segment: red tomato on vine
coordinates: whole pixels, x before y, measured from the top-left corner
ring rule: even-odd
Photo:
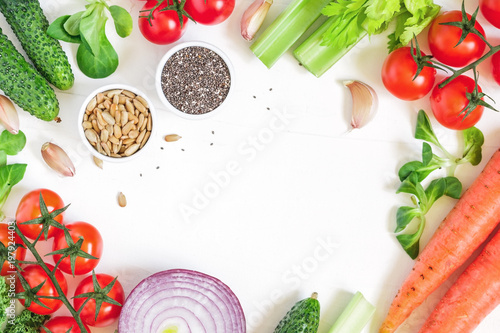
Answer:
[[[480,0],[479,5],[480,10],[483,15],[486,19],[490,23],[497,28],[500,28],[500,1],[496,0]]]
[[[442,24],[452,22],[462,22],[462,12],[458,10],[454,10],[443,13],[435,18],[429,27],[428,36],[428,40],[431,53],[436,59],[444,64],[454,67],[464,67],[478,59],[482,56],[486,46],[485,42],[477,35],[473,33],[469,33],[465,39],[459,44],[462,34],[462,29],[456,26]],[[484,28],[475,20],[474,27],[485,37]],[[467,14],[470,21],[471,15]]]
[[[44,283],[35,295],[42,296],[55,297],[59,296],[59,293],[47,274],[42,267],[36,264],[24,266],[21,275],[26,281],[31,288],[34,288]],[[63,302],[59,299],[43,298],[38,299],[44,306],[31,302],[27,309],[35,313],[43,315],[52,314],[62,306]],[[63,274],[56,268],[55,277],[63,293],[66,294],[68,289],[67,282]],[[21,283],[16,284],[16,294],[25,291]],[[54,266],[46,263],[48,270],[54,270]],[[25,299],[20,299],[21,304],[25,306]]]
[[[37,224],[23,225],[22,223],[42,216],[40,208],[39,197],[41,192],[42,196],[49,213],[64,207],[63,199],[58,194],[51,190],[47,189],[36,189],[28,193],[21,199],[16,212],[16,218],[19,229],[28,239],[36,239],[42,230],[42,224]],[[52,226],[49,229],[47,238],[53,237],[59,229]],[[53,219],[62,224],[63,222],[63,214],[60,214]],[[40,239],[45,239],[44,234]]]
[[[437,121],[444,126],[450,129],[461,130],[469,128],[475,125],[480,119],[483,113],[484,105],[474,105],[470,110],[465,110],[470,101],[467,97],[467,93],[473,93],[475,86],[475,81],[471,78],[464,75],[460,75],[451,81],[442,88],[439,87],[440,83],[433,89],[430,99],[432,111]],[[481,87],[477,86],[478,92],[481,93]]]
[[[162,45],[172,43],[180,39],[185,32],[188,25],[188,18],[185,11],[182,7],[183,3],[176,2],[179,0],[148,0],[141,10],[138,22],[139,28],[143,36],[149,41],[153,43]]]
[[[101,257],[103,249],[103,240],[98,230],[92,225],[86,222],[80,222],[82,221],[68,224],[66,226],[73,241],[75,244],[81,236],[83,240],[80,250],[94,257],[99,258]],[[89,273],[96,267],[99,262],[99,259],[84,258],[84,257],[76,257],[75,264],[74,275],[81,275]],[[68,247],[70,245],[67,242],[65,233],[61,230],[54,236],[53,251],[57,251]],[[63,258],[58,266],[61,271],[68,274],[73,274],[72,270],[70,257]],[[54,261],[56,264],[63,255],[57,254],[52,256]]]
[[[201,24],[208,25],[215,25],[223,22],[230,16],[234,9],[235,5],[235,0],[186,0],[185,4],[184,9],[190,14],[194,21]]]
[[[47,321],[44,325],[49,331],[45,330],[46,329],[41,328],[41,333],[46,333],[50,331],[51,333],[82,333],[77,323],[73,317],[67,316],[56,316]],[[89,332],[91,331],[88,326],[84,324],[85,329]]]
[[[389,92],[395,96],[403,100],[416,100],[421,98],[431,91],[435,82],[436,70],[430,67],[424,67],[416,78],[416,76],[418,66],[411,54],[411,47],[402,47],[390,53],[385,60],[382,69],[382,80],[384,85]],[[421,56],[425,55],[422,51]]]

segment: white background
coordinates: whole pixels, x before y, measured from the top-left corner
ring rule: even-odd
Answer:
[[[240,37],[240,17],[251,1],[237,1],[232,17],[218,26],[189,25],[181,41],[202,40],[216,45],[230,57],[235,70],[232,96],[223,112],[210,119],[194,121],[178,118],[162,106],[154,88],[154,75],[158,61],[171,46],[153,45],[145,40],[136,26],[131,37],[119,39],[108,21],[108,34],[120,57],[120,65],[116,73],[105,79],[97,80],[86,78],[75,64],[76,46],[63,42],[77,80],[71,90],[57,92],[61,106],[61,123],[45,123],[20,110],[21,129],[26,133],[28,141],[25,150],[8,161],[28,163],[24,180],[14,188],[5,208],[7,215],[13,215],[20,199],[26,192],[43,187],[57,191],[70,206],[65,215],[65,222],[82,220],[94,224],[104,237],[104,253],[96,271],[118,276],[127,293],[143,278],[157,271],[174,268],[194,269],[217,277],[230,286],[242,304],[250,333],[271,332],[282,317],[295,302],[317,291],[322,308],[319,333],[325,333],[355,292],[360,290],[378,310],[364,332],[377,331],[399,286],[414,264],[397,242],[393,233],[397,206],[409,203],[409,196],[395,193],[398,186],[397,169],[406,162],[420,158],[421,142],[413,138],[417,110],[430,111],[428,98],[413,102],[399,101],[384,90],[379,72],[386,54],[386,34],[365,39],[321,78],[316,78],[297,63],[290,52],[284,55],[270,71],[249,50],[250,44]],[[126,83],[143,90],[153,102],[159,117],[157,135],[147,155],[125,164],[105,164],[103,170],[96,167],[77,134],[77,115],[82,102],[91,91],[108,83]],[[367,126],[350,132],[351,93],[341,84],[345,79],[356,79],[372,85],[380,98],[377,116]],[[462,166],[456,171],[465,188],[471,183],[499,144],[500,114],[487,110],[477,126],[485,135],[483,162],[478,167]],[[70,155],[76,166],[76,177],[62,179],[45,165],[40,154],[41,145],[48,141],[58,144]],[[83,10],[84,0],[40,1],[50,22],[60,16]],[[422,241],[423,245],[456,201],[444,197],[431,210]],[[441,289],[422,305],[398,332],[416,332],[445,289]],[[452,151],[460,149],[460,135],[437,124],[431,116],[438,138]],[[500,93],[487,64],[480,67],[482,89],[500,102]],[[500,313],[497,308],[476,330],[481,333],[497,331],[500,322]],[[109,1],[130,10],[135,24],[143,1]],[[288,4],[289,0],[276,0],[263,26],[268,25]],[[500,36],[480,15],[479,19],[494,45],[499,43]],[[445,9],[459,9],[461,1],[437,1]],[[183,137],[177,142],[165,143],[162,136],[175,133]],[[129,203],[124,209],[117,205],[117,195],[121,190]],[[2,16],[0,26],[19,45]],[[227,166],[237,166],[237,172],[224,179]],[[466,9],[472,13],[478,1],[466,1]],[[93,332],[114,332],[115,326],[104,329],[92,329]],[[190,206],[196,214],[182,214]]]

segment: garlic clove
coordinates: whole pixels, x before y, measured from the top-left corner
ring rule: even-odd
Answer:
[[[75,168],[71,160],[64,150],[59,146],[49,142],[47,142],[42,145],[41,149],[41,153],[43,158],[47,165],[55,171],[62,176],[71,177],[75,175]]]
[[[352,110],[351,123],[352,129],[358,129],[366,125],[373,117],[377,111],[378,103],[378,98],[374,89],[370,86],[360,81],[354,80],[348,80],[343,82],[344,86],[350,90],[352,98]]]
[[[17,134],[19,131],[19,119],[17,111],[14,105],[10,99],[5,96],[0,95],[0,124],[4,126],[6,130],[13,134]]]
[[[250,41],[253,39],[260,28],[274,0],[255,0],[245,11],[242,17],[241,22],[241,34],[245,40]]]

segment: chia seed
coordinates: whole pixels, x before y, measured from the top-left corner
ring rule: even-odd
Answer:
[[[215,109],[222,104],[228,95],[231,83],[231,79],[229,69],[224,60],[215,52],[205,47],[197,46],[191,46],[182,49],[173,54],[167,61],[162,71],[161,82],[162,90],[169,103],[177,109],[188,114],[205,114]]]

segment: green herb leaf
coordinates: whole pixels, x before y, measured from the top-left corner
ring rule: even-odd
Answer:
[[[0,150],[4,151],[8,155],[15,155],[23,149],[26,143],[26,138],[23,132],[19,131],[17,134],[13,134],[5,130],[0,134]]]
[[[455,199],[459,199],[461,195],[462,191],[462,184],[457,177],[445,177],[444,179],[446,183],[445,191],[444,195],[448,196]]]
[[[98,57],[94,56],[82,43],[77,50],[77,62],[79,67],[85,75],[91,78],[104,78],[115,72],[119,63],[118,56],[112,45],[111,45],[104,33],[101,36],[101,50]]]
[[[415,233],[411,234],[402,234],[395,236],[407,254],[413,259],[414,259],[418,256],[419,252],[419,241],[421,237],[423,231],[423,227],[419,227],[419,228]],[[423,225],[422,221],[420,225]]]
[[[365,11],[366,17],[363,23],[363,25],[368,33],[369,35],[380,33],[383,28],[385,30],[387,23],[391,21],[394,17],[401,9],[401,0],[368,0],[366,4],[366,9]]]
[[[76,13],[69,16],[65,21],[63,25],[64,30],[70,35],[73,36],[79,36],[80,34],[80,23],[84,14],[86,14],[86,11],[81,11]]]
[[[416,127],[415,134],[415,139],[419,139],[435,144],[436,146],[440,146],[439,142],[433,130],[432,126],[428,117],[424,110],[420,110],[418,114]]]
[[[81,43],[81,39],[79,35],[75,36],[69,34],[64,27],[65,22],[70,18],[70,15],[65,15],[58,18],[50,24],[47,30],[47,34],[52,37],[59,40],[66,42],[73,43]]]
[[[418,175],[414,173],[412,173],[401,183],[396,193],[407,193],[415,195],[420,201],[421,201],[425,200],[426,196],[424,188],[418,180]]]
[[[431,162],[426,165],[419,161],[412,161],[403,165],[400,169],[398,174],[400,181],[404,180],[412,173],[418,174],[418,181],[422,181],[431,173],[435,170],[439,168],[440,166],[436,164]]]
[[[3,214],[1,210],[5,203],[11,191],[12,187],[21,181],[24,175],[27,165],[25,164],[11,164],[9,165],[5,165],[0,167],[0,218]]]
[[[359,15],[362,15],[364,8],[363,6],[367,0],[341,0],[336,2],[332,2],[323,9],[322,13],[327,16],[335,17],[334,22],[325,32],[323,35],[322,45],[328,46],[334,48],[339,48],[343,49],[355,44],[359,40],[359,36],[366,33],[359,21]]]
[[[422,162],[424,166],[425,166],[429,165],[432,160],[434,155],[433,156],[432,148],[428,143],[424,142],[423,141],[422,152]]]
[[[0,166],[4,166],[7,165],[7,154],[2,150],[0,150]]]
[[[423,210],[425,214],[430,208],[434,202],[445,194],[446,186],[446,182],[444,178],[439,178],[431,181],[431,182],[428,186],[425,191],[427,199],[427,207],[422,207],[422,211]]]
[[[90,53],[96,57],[98,57],[103,47],[101,39],[101,35],[105,33],[105,26],[107,19],[106,15],[104,13],[104,4],[96,4],[95,7],[89,15],[82,18],[80,24],[80,35],[82,40],[82,44],[90,51]]]
[[[119,36],[123,38],[128,36],[131,34],[133,27],[133,21],[131,16],[128,11],[121,7],[116,5],[109,6],[109,10],[113,19],[116,31]]]
[[[480,130],[475,127],[470,128],[463,131],[464,143],[464,153],[462,159],[470,162],[474,166],[478,165],[482,159],[482,146],[484,142],[484,135]]]
[[[394,232],[399,232],[403,231],[414,218],[420,216],[422,213],[420,209],[415,207],[406,206],[402,206],[398,208],[396,215],[397,226]]]

